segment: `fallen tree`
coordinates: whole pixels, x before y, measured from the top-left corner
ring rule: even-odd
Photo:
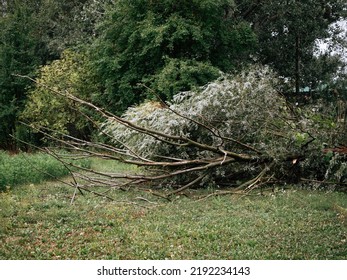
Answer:
[[[210,186],[232,188],[225,193],[245,193],[262,186],[277,183],[294,183],[300,180],[306,168],[312,166],[313,155],[321,154],[323,142],[331,144],[336,126],[324,117],[324,121],[317,121],[317,116],[322,117],[321,109],[317,107],[304,112],[299,110],[288,103],[278,90],[278,81],[269,67],[253,66],[237,75],[223,75],[217,80],[197,90],[177,94],[169,104],[161,100],[144,102],[138,106],[129,108],[121,118],[89,102],[65,92],[54,92],[79,104],[78,108],[89,107],[84,112],[94,112],[84,116],[96,126],[105,141],[88,141],[61,134],[52,134],[46,129],[41,129],[49,138],[82,155],[118,161],[139,166],[141,173],[120,174],[109,172],[104,172],[78,167],[80,171],[70,171],[75,179],[72,185],[78,190],[89,190],[93,187],[102,186],[108,189],[125,189],[135,186],[148,190],[152,193],[167,199],[173,194],[180,193],[189,188]],[[65,161],[64,157],[50,151],[51,154],[70,168],[74,163]],[[315,179],[323,175],[316,173]],[[107,195],[105,191],[98,195]]]

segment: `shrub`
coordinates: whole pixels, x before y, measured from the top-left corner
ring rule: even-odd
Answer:
[[[29,93],[29,97],[24,110],[21,115],[22,120],[29,122],[32,126],[40,128],[43,127],[59,132],[68,134],[84,138],[89,138],[91,131],[90,125],[79,111],[81,109],[75,104],[59,95],[52,93],[52,91],[64,93],[67,92],[86,99],[90,99],[93,94],[98,90],[91,71],[88,67],[88,57],[84,54],[67,50],[62,53],[62,58],[54,61],[50,64],[42,67],[39,73],[39,77],[35,86]]]

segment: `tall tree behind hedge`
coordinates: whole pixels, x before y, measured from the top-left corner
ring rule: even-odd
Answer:
[[[28,80],[16,78],[14,74],[26,75],[34,77],[37,72],[38,67],[59,58],[63,50],[69,47],[75,48],[89,42],[93,39],[94,26],[102,15],[104,4],[113,0],[102,0],[97,3],[93,0],[64,0],[60,1],[44,0],[8,0],[0,2],[0,148],[14,148],[14,143],[9,134],[18,132],[25,133],[25,129],[21,129],[16,123],[27,99],[27,89],[30,84]]]
[[[19,74],[32,76],[37,66],[41,64],[45,61],[47,52],[42,44],[38,35],[33,31],[37,23],[37,19],[34,15],[37,7],[33,1],[7,1],[5,6],[3,6],[3,12],[0,18],[0,112],[0,148],[11,148],[13,143],[8,134],[14,133],[18,111],[20,111],[24,104],[26,88],[29,86],[29,81],[17,78],[13,75]]]
[[[195,86],[201,85],[216,78],[219,74],[219,70],[228,71],[233,69],[246,60],[256,43],[256,39],[248,24],[238,20],[234,15],[235,6],[232,0],[194,0],[190,1],[180,0],[120,0],[115,2],[113,8],[108,14],[100,29],[100,35],[93,48],[95,64],[101,82],[104,86],[104,92],[97,101],[117,113],[123,112],[128,106],[142,101],[151,94],[150,90],[146,92],[143,83],[165,99],[170,99],[177,91],[188,90]]]
[[[259,47],[258,54],[262,62],[266,64],[270,64],[277,70],[279,74],[290,79],[297,94],[302,87],[308,86],[315,88],[322,79],[330,79],[341,64],[338,60],[324,57],[317,58],[315,54],[317,50],[317,39],[323,39],[333,35],[329,32],[329,26],[342,18],[346,18],[347,4],[346,0],[323,0],[319,1],[315,0],[284,0],[272,1],[236,0],[240,16],[251,23],[253,28],[259,39]],[[320,66],[324,64],[324,69]]]
[[[65,49],[80,48],[86,44],[90,44],[94,39],[95,31],[95,25],[101,20],[108,5],[114,1],[112,0],[63,0],[57,1],[45,0],[41,0],[42,2],[38,15],[41,19],[42,27],[42,39],[50,51],[52,55],[61,54]]]

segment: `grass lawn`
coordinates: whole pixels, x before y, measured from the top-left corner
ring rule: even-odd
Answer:
[[[58,182],[46,182],[38,184],[22,185],[0,194],[0,259],[347,259],[347,194],[342,193],[311,191],[292,189],[262,196],[258,195],[243,197],[229,196],[213,197],[200,201],[183,196],[174,198],[171,203],[142,192],[115,192],[117,201],[111,201],[89,194],[79,195],[72,206],[70,202],[74,190]],[[194,196],[208,193],[204,191],[194,191]],[[120,169],[127,169],[123,165]],[[147,200],[155,202],[149,204]]]

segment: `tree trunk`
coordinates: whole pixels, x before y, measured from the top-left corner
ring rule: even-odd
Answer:
[[[300,64],[301,57],[300,54],[300,39],[299,35],[296,36],[295,49],[295,92],[297,97],[300,93],[300,71],[301,73]]]

